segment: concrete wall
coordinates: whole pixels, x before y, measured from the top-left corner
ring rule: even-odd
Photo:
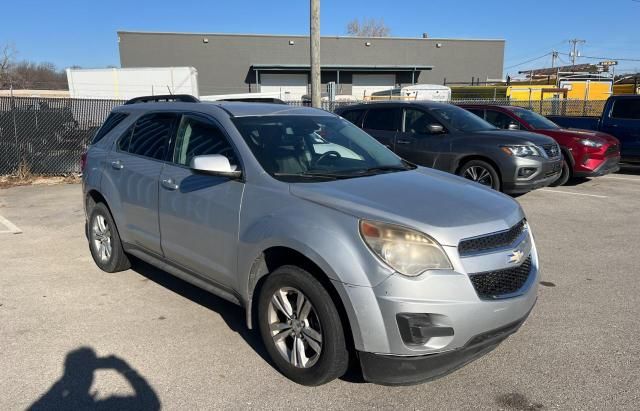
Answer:
[[[198,71],[200,95],[236,93],[256,91],[253,64],[285,65],[290,64],[309,65],[309,51],[308,36],[244,35],[179,33],[156,33],[118,32],[121,67],[194,66]],[[501,78],[503,69],[504,40],[476,40],[397,38],[322,37],[321,43],[322,65],[421,65],[433,66],[433,70],[420,72],[416,82],[442,84],[445,78],[449,81],[471,81],[471,77],[488,78]],[[402,84],[410,83],[411,74],[398,73],[398,82]],[[340,71],[340,83],[350,84],[350,73]],[[343,87],[343,92],[348,91],[349,87]]]

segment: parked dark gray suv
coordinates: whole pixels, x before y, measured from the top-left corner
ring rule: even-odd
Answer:
[[[551,138],[533,133],[521,131],[501,130],[461,108],[448,104],[425,101],[413,102],[385,102],[355,105],[337,109],[336,113],[360,127],[405,159],[417,164],[453,173],[510,194],[524,193],[551,184],[558,176],[561,170],[562,157],[558,144]]]

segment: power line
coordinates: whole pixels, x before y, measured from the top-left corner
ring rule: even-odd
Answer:
[[[541,56],[536,57],[517,64],[506,67],[503,69],[505,70],[516,67],[535,61],[543,58],[548,56],[552,54],[553,53],[549,52]]]
[[[571,51],[570,56],[572,59],[572,65],[575,65],[576,61],[577,58],[579,53],[577,49],[578,44],[585,44],[586,40],[574,38],[574,39],[569,40],[569,43],[572,44],[572,53]]]

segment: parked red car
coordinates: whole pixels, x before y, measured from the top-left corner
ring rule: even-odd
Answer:
[[[550,137],[557,141],[561,148],[565,160],[561,176],[552,185],[561,185],[566,183],[570,178],[599,176],[619,171],[620,151],[620,144],[617,138],[603,132],[573,129],[564,129],[543,116],[530,110],[519,107],[477,104],[460,104],[460,106],[484,119],[499,128],[513,130],[521,129],[545,135]]]

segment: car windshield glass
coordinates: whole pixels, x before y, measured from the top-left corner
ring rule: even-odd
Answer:
[[[512,109],[515,114],[529,124],[532,128],[544,130],[557,129],[560,127],[550,120],[541,115],[530,110],[525,109],[521,108]]]
[[[496,127],[482,119],[476,115],[464,109],[452,105],[450,106],[441,106],[430,109],[430,112],[448,127],[464,132],[469,132],[491,130],[496,130]]]
[[[339,117],[326,116],[275,115],[273,116],[257,116],[237,117],[232,119],[240,133],[265,171],[280,180],[293,181],[325,181],[329,179],[351,178],[374,174],[407,170],[415,167],[401,159],[366,133],[349,122]]]

